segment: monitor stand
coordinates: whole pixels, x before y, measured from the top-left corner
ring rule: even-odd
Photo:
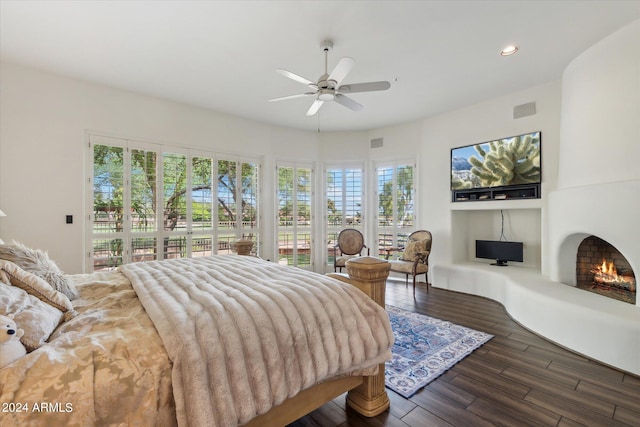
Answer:
[[[491,265],[504,267],[508,266],[507,261],[498,259],[497,261],[496,259],[496,263],[492,263]]]

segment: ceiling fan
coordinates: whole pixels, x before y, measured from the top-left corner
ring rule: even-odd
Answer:
[[[269,100],[270,101],[278,101],[304,97],[309,97],[313,96],[315,99],[313,103],[306,113],[307,117],[316,114],[325,101],[334,101],[354,111],[359,111],[363,109],[363,106],[351,98],[347,97],[344,93],[353,93],[386,90],[390,88],[390,83],[386,81],[360,83],[341,85],[342,81],[352,69],[355,63],[355,59],[348,57],[343,57],[329,75],[327,71],[327,66],[328,52],[333,46],[332,40],[326,40],[320,45],[325,55],[325,68],[324,73],[316,83],[284,69],[277,69],[276,72],[286,77],[303,84],[307,85],[312,91],[299,94],[282,97]]]

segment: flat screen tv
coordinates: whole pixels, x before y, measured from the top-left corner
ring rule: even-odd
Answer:
[[[523,262],[523,243],[521,242],[498,241],[482,240],[476,240],[476,258],[492,259],[497,261],[491,265],[503,266],[507,266],[507,261]]]
[[[451,149],[451,190],[467,190],[530,184],[541,184],[541,131],[534,132]]]

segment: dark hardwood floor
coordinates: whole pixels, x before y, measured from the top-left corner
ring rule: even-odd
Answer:
[[[419,284],[415,300],[412,295],[411,285],[388,281],[386,295],[387,304],[446,320],[493,334],[494,338],[407,400],[387,388],[391,403],[391,409],[374,418],[365,418],[346,407],[343,395],[290,425],[290,427],[317,426],[564,426],[640,426],[640,378],[603,365],[555,345],[526,330],[509,317],[501,304],[484,298],[433,288],[426,294],[424,283]]]

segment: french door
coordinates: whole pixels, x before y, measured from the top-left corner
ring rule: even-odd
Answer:
[[[326,179],[326,218],[327,264],[333,266],[334,260],[334,247],[337,241],[338,234],[345,228],[354,228],[365,234],[364,211],[364,171],[362,166],[354,165],[352,166],[328,166],[325,171]],[[365,244],[370,245],[365,238]]]
[[[180,149],[118,138],[89,135],[90,171],[88,197],[89,248],[87,271],[110,269],[127,262],[202,256],[232,252],[232,242],[239,238],[253,239],[258,248],[258,162],[244,159],[218,159],[211,153]]]
[[[309,269],[313,268],[312,257],[312,216],[313,208],[312,204],[313,170],[311,165],[279,162],[277,166],[277,177],[278,181],[277,192],[277,239],[278,261],[283,264]]]
[[[409,234],[415,230],[415,166],[414,162],[407,161],[405,162],[381,163],[376,166],[377,190],[377,226],[378,246],[381,256],[386,255],[385,249],[393,248],[404,245]]]

